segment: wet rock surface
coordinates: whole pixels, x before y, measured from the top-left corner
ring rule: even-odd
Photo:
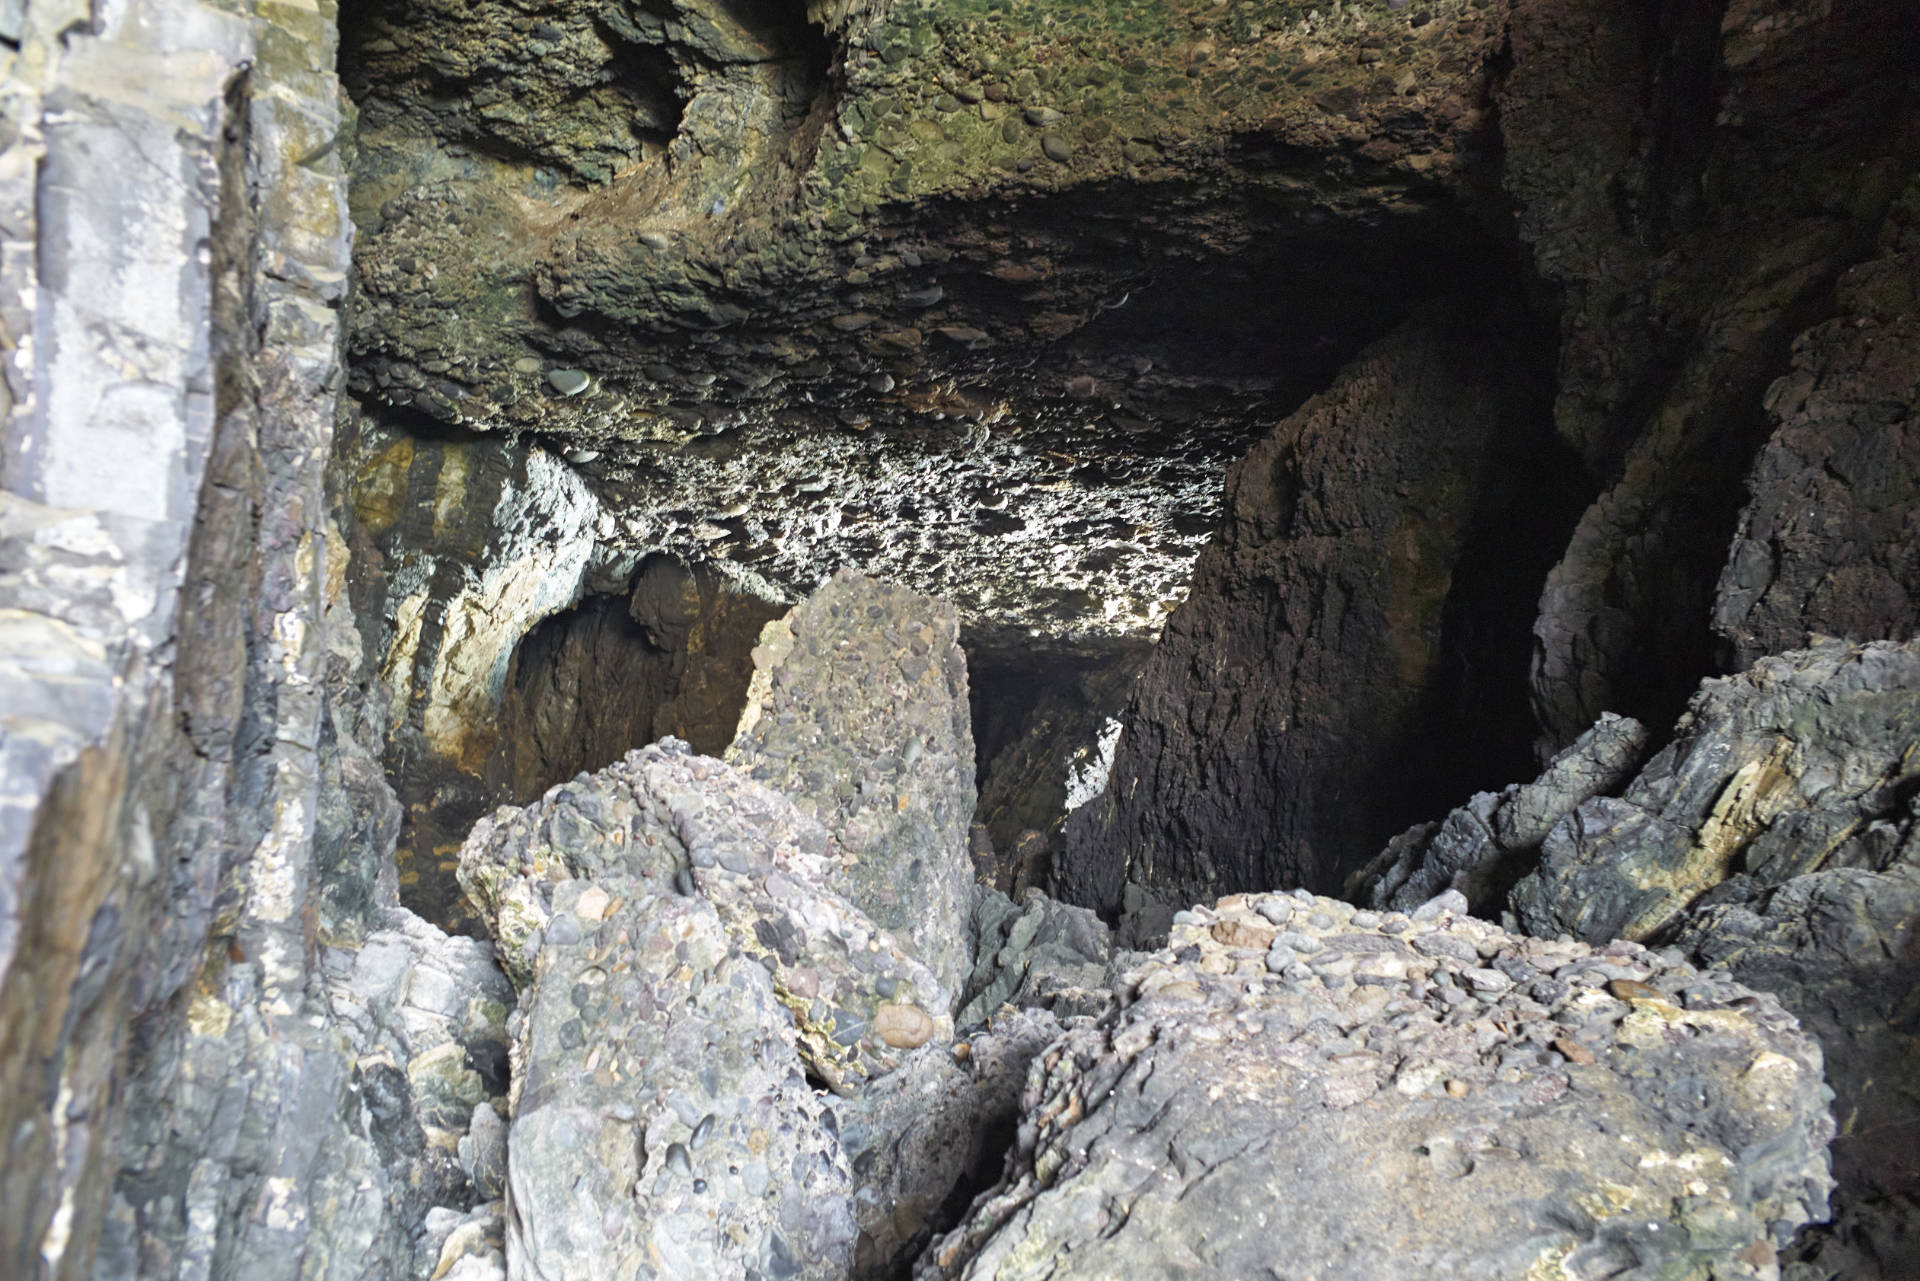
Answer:
[[[1818,1046],[1772,998],[1628,943],[1597,950],[1518,937],[1459,914],[1465,900],[1449,892],[1409,915],[1366,913],[1304,894],[1235,897],[1181,914],[1169,948],[1127,972],[1118,1013],[1065,1036],[1044,1054],[1029,1081],[1008,1173],[916,1267],[916,1277],[1128,1276],[1198,1267],[1239,1275],[1295,1270],[1327,1278],[1377,1276],[1382,1256],[1436,1277],[1622,1273],[1687,1277],[1776,1275],[1776,1253],[1800,1223],[1823,1214],[1830,1183],[1823,1146],[1832,1132]]]
[[[799,808],[832,831],[842,855],[829,882],[881,927],[895,931],[935,973],[946,995],[955,1003],[972,962],[960,923],[966,919],[974,878],[966,836],[975,805],[974,750],[967,692],[966,659],[959,645],[957,612],[950,604],[843,570],[782,619],[768,625],[753,652],[754,675],[728,761],[744,773],[793,798]]]

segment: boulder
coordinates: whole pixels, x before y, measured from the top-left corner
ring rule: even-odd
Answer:
[[[949,996],[957,997],[971,964],[964,929],[974,880],[967,833],[975,805],[975,767],[965,658],[958,641],[958,616],[951,604],[843,570],[784,618],[768,624],[753,654],[754,672],[740,725],[726,758],[745,774],[795,798],[798,808],[833,832],[844,855],[827,883],[884,928],[898,932],[933,970]]]
[[[1029,1078],[1014,1151],[1001,1182],[975,1202],[966,1222],[922,1256],[915,1277],[1312,1276],[1328,1281],[1388,1275],[1774,1277],[1777,1251],[1801,1223],[1824,1215],[1830,1183],[1825,1146],[1833,1132],[1819,1046],[1774,999],[1627,942],[1605,949],[1519,937],[1460,914],[1465,900],[1451,891],[1410,915],[1371,913],[1305,894],[1232,897],[1179,915],[1171,943],[1124,976],[1123,1009],[1054,1043]]]
[[[1833,1143],[1836,1224],[1802,1245],[1814,1277],[1920,1277],[1920,1179],[1912,1157],[1920,1138],[1920,1000],[1920,866],[1906,860],[1883,873],[1843,867],[1796,878],[1751,902],[1710,906],[1691,915],[1678,942],[1699,964],[1724,971],[1740,982],[1773,993],[1820,1041],[1825,1051],[1841,1130]]]
[[[825,1118],[826,1102],[802,1076],[794,1031],[767,969],[741,950],[719,912],[702,897],[650,893],[637,877],[617,875],[556,886],[554,908],[578,925],[549,932],[516,1018],[514,1105],[508,1150],[506,1255],[510,1276],[529,1279],[789,1276],[843,1278],[849,1266],[854,1235],[850,1173]]]
[[[767,970],[776,998],[791,1012],[808,1070],[836,1090],[850,1090],[857,1080],[889,1070],[920,1043],[951,1041],[950,992],[900,940],[825,885],[845,874],[845,861],[824,829],[783,797],[714,759],[696,756],[679,740],[665,739],[591,776],[551,789],[542,800],[524,808],[504,807],[476,826],[461,854],[460,880],[495,932],[505,969],[523,995],[537,983],[544,948],[569,945],[588,926],[560,890],[577,882],[604,884],[588,901],[600,910],[634,895],[704,900],[725,926],[732,945]],[[957,935],[964,927],[957,917],[946,926]]]

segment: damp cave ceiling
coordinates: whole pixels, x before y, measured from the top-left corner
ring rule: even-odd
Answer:
[[[513,4],[393,0],[344,10],[343,74],[361,112],[353,159],[356,250],[352,388],[381,431],[497,433],[567,460],[598,497],[607,545],[710,562],[761,594],[791,600],[843,564],[957,600],[976,634],[1078,641],[1153,637],[1183,591],[1195,556],[1219,518],[1224,469],[1419,298],[1512,272],[1474,192],[1488,160],[1485,73],[1498,36],[1471,0],[1345,5],[933,0],[870,7],[739,2],[570,0],[532,16]]]

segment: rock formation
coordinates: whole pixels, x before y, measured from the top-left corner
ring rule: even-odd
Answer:
[[[24,1280],[1014,1275],[1040,1270],[1379,1273],[1388,1257],[1437,1274],[1902,1280],[1920,1273],[1914,1091],[1916,422],[1917,12],[1906,0],[1145,2],[881,0],[319,4],[10,0],[0,21],[0,1276]]]
[[[1817,1046],[1773,1000],[1627,944],[1596,953],[1580,944],[1517,938],[1453,912],[1445,895],[1411,915],[1362,912],[1306,894],[1232,897],[1182,915],[1170,947],[1123,975],[1121,1011],[1055,1042],[1029,1077],[1018,1138],[1004,1178],[977,1201],[966,1223],[922,1256],[916,1277],[1137,1276],[1203,1269],[1240,1277],[1271,1273],[1359,1279],[1389,1268],[1421,1276],[1775,1276],[1775,1253],[1806,1214],[1820,1214],[1830,1183],[1822,1149],[1831,1132]]]

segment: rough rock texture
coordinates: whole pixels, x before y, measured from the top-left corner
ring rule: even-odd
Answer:
[[[1049,884],[1053,850],[1060,842],[1060,830],[1071,812],[1097,795],[1105,781],[1132,686],[1151,649],[1140,644],[1105,649],[1088,658],[1048,652],[1031,641],[1009,650],[969,646],[969,680],[980,784],[975,820],[983,825],[992,859],[989,879],[1003,893],[1018,896],[1027,888]],[[1040,866],[1033,866],[1031,840],[1022,848],[1026,833],[1038,833],[1045,844]]]
[[[1911,447],[1913,406],[1920,401],[1920,302],[1915,281],[1920,272],[1920,185],[1910,183],[1881,229],[1877,256],[1845,273],[1836,289],[1836,315],[1795,339],[1791,369],[1767,391],[1766,408],[1775,428],[1746,482],[1751,495],[1719,583],[1712,621],[1744,667],[1766,654],[1804,647],[1818,633],[1859,640],[1909,637],[1920,625],[1920,463]]]
[[[720,913],[735,946],[771,968],[778,998],[794,1013],[809,1070],[838,1088],[898,1064],[902,1050],[951,1037],[953,993],[908,948],[833,888],[845,878],[847,860],[821,826],[780,795],[713,759],[694,756],[678,740],[664,740],[586,778],[556,788],[530,807],[502,809],[476,826],[461,855],[461,882],[485,913],[507,972],[522,989],[535,977],[542,948],[581,929],[573,913],[555,904],[557,886],[607,876],[621,878],[616,899],[644,893],[703,897]],[[959,933],[958,916],[946,928]]]
[[[403,897],[410,906],[445,926],[473,925],[453,878],[458,849],[475,821],[498,804],[529,802],[554,783],[618,759],[633,748],[671,733],[716,753],[730,740],[744,699],[752,640],[777,608],[714,571],[607,545],[608,512],[561,455],[544,449],[521,451],[492,440],[413,438],[354,416],[337,449],[349,502],[342,534],[358,568],[349,586],[363,649],[378,666],[389,717],[383,728],[385,762],[406,809],[398,856]]]
[[[434,1203],[458,1220],[475,1199],[457,1153],[475,1103],[504,1091],[504,984],[482,944],[449,939],[393,906],[394,802],[379,774],[326,490],[349,242],[332,11],[270,4],[226,6],[148,0],[124,7],[14,6],[0,53],[5,369],[0,428],[0,768],[8,798],[0,814],[0,1200],[0,1275],[25,1278],[408,1277],[435,1248],[423,1220]]]
[[[505,1257],[526,1276],[718,1275],[893,1276],[926,1238],[953,1225],[967,1195],[991,1177],[1030,1058],[1061,1029],[1047,1010],[1003,1010],[955,1047],[949,999],[929,970],[830,888],[847,880],[824,829],[777,793],[670,740],[478,825],[462,856],[462,877],[487,913],[521,993],[516,1028],[505,1235]],[[940,924],[964,941],[964,916]]]
[[[1697,961],[1778,996],[1825,1048],[1839,1132],[1833,1143],[1836,1222],[1800,1249],[1814,1277],[1902,1277],[1920,1271],[1920,1178],[1912,1154],[1920,1131],[1920,1085],[1912,1069],[1920,1049],[1920,864],[1908,860],[1882,873],[1859,868],[1837,868],[1796,878],[1751,903],[1707,907],[1688,920],[1679,943]]]
[[[1496,743],[1499,718],[1462,701],[1461,673],[1490,682],[1523,666],[1525,614],[1500,610],[1480,547],[1525,504],[1506,482],[1546,409],[1529,375],[1535,356],[1512,313],[1488,316],[1485,298],[1470,311],[1433,310],[1375,346],[1236,465],[1227,482],[1230,521],[1199,561],[1191,599],[1171,618],[1130,702],[1107,790],[1070,818],[1054,878],[1062,897],[1115,911],[1130,880],[1183,903],[1231,888],[1337,884],[1420,810],[1403,808],[1427,787],[1475,766],[1467,745]],[[1469,599],[1486,610],[1470,647],[1448,621]]]
[[[828,883],[882,927],[899,933],[934,972],[955,1005],[972,963],[964,931],[974,880],[967,833],[975,802],[974,756],[964,655],[959,646],[957,613],[950,604],[843,570],[790,613],[767,626],[753,652],[754,673],[740,725],[726,758],[744,773],[792,797],[799,808],[832,831],[842,856]]]
[[[751,1274],[835,1278],[847,1275],[854,1240],[850,1171],[821,1118],[825,1105],[801,1074],[793,1029],[768,970],[742,948],[713,906],[699,898],[657,893],[626,868],[553,887],[553,907],[572,928],[549,927],[517,1014],[513,1116],[509,1136],[506,1251],[511,1276],[540,1279],[675,1276],[741,1278]]]
[[[1837,641],[1762,660],[1741,676],[1706,682],[1675,730],[1675,737],[1619,796],[1588,799],[1552,830],[1542,846],[1540,868],[1513,888],[1512,905],[1522,925],[1538,935],[1569,934],[1596,942],[1616,937],[1642,939],[1666,933],[1698,897],[1736,874],[1753,887],[1768,887],[1826,867],[1885,868],[1919,838],[1911,809],[1914,743],[1920,739],[1920,643],[1852,645]]]
[[[343,62],[363,117],[353,207],[361,230],[354,389],[384,416],[563,437],[622,509],[622,543],[736,563],[791,601],[844,564],[961,601],[979,621],[1093,637],[1150,638],[1173,604],[1216,511],[1219,472],[1270,420],[1401,315],[1409,299],[1479,275],[1496,240],[1459,205],[1493,160],[1485,76],[1504,39],[1498,15],[1469,0],[1350,6],[946,0],[799,6],[672,0],[647,8],[585,0],[527,15],[516,3],[391,0],[360,11]],[[1222,313],[1255,321],[1221,338]]]
[[[1000,1012],[989,1026],[976,1027],[956,1047],[926,1047],[909,1057],[899,1069],[872,1082],[840,1109],[840,1141],[856,1175],[855,1212],[860,1228],[852,1276],[863,1279],[897,1278],[931,1238],[958,1224],[973,1193],[997,1178],[1019,1114],[1021,1095],[1032,1061],[1061,1034],[1061,1023],[1047,1010],[1020,1009]]]
[[[970,933],[975,942],[976,958],[956,1021],[963,1028],[984,1023],[1005,1005],[1020,1009],[1047,1008],[1063,1019],[1078,1015],[1098,1015],[1110,1004],[1110,971],[1115,959],[1107,928],[1090,910],[1059,903],[1037,890],[1029,890],[1019,905],[997,892],[983,888],[973,906]]]
[[[1480,792],[1439,822],[1421,824],[1394,838],[1379,857],[1348,879],[1349,898],[1376,908],[1409,910],[1450,888],[1463,894],[1476,915],[1497,919],[1514,884],[1536,866],[1539,847],[1560,819],[1594,796],[1614,792],[1631,779],[1645,754],[1647,730],[1634,720],[1609,714],[1553,759],[1532,783],[1511,785],[1498,793]]]
[[[1508,24],[1512,62],[1496,93],[1506,157],[1503,179],[1537,272],[1559,295],[1562,344],[1554,415],[1561,434],[1579,450],[1603,490],[1578,524],[1540,594],[1533,686],[1544,760],[1610,710],[1662,727],[1678,714],[1699,679],[1716,671],[1707,617],[1746,494],[1739,481],[1769,432],[1761,398],[1785,366],[1794,335],[1831,311],[1833,282],[1871,251],[1882,219],[1913,165],[1914,88],[1897,54],[1920,35],[1920,14],[1898,0],[1840,5],[1770,0],[1636,8],[1599,0],[1518,0]]]
[[[1627,943],[1601,951],[1519,937],[1455,913],[1465,901],[1448,893],[1410,916],[1371,914],[1304,894],[1233,898],[1182,915],[1169,949],[1127,974],[1124,1009],[1049,1048],[1028,1082],[1017,1144],[1003,1180],[976,1202],[965,1224],[923,1255],[915,1276],[1313,1275],[1326,1279],[1379,1277],[1383,1258],[1426,1277],[1557,1276],[1770,1277],[1794,1228],[1826,1210],[1828,1116],[1819,1047],[1772,998]]]

